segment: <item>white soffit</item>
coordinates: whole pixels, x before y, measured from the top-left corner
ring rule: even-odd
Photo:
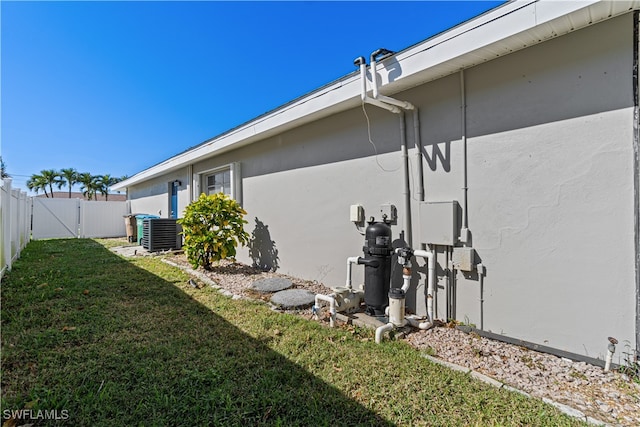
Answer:
[[[522,0],[510,2],[405,50],[378,64],[379,74],[382,78],[381,93],[389,95],[411,88],[510,53],[528,47],[624,13],[640,8],[640,0],[595,1]],[[223,134],[143,171],[124,181],[113,186],[115,191],[184,167],[195,162],[257,141],[321,118],[358,106],[360,102],[359,73],[353,73]],[[385,72],[385,68],[391,69],[400,67],[401,75],[389,83],[388,76],[395,73]],[[362,53],[354,52],[354,57]]]

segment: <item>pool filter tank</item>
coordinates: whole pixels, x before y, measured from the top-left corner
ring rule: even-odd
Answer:
[[[371,221],[367,227],[365,233],[364,258],[357,263],[365,265],[365,293],[364,297],[366,306],[366,313],[373,316],[381,316],[385,315],[385,309],[389,303],[388,297],[390,286],[391,259],[393,252],[391,227],[385,222],[379,222]]]

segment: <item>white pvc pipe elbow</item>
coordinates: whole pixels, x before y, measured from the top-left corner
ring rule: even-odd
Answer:
[[[357,257],[348,257],[347,260],[347,273],[346,286],[348,289],[352,289],[352,264],[357,264],[358,262],[359,257],[355,256]]]
[[[423,330],[427,330],[433,327],[434,326],[433,322],[429,319],[424,319],[413,316],[408,316],[405,318],[410,325],[410,326]]]
[[[329,308],[330,316],[330,327],[335,327],[336,307],[335,295],[330,295],[316,294],[315,299],[315,304],[314,309],[315,307],[316,313],[320,308],[320,301],[324,301],[329,303],[330,309]],[[316,316],[317,318],[317,313]]]
[[[376,329],[375,334],[375,341],[378,345],[381,342],[384,332],[390,331],[394,329],[394,327],[393,323],[388,323],[386,324],[381,326]]]

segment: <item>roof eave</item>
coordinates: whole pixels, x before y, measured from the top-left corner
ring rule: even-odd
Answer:
[[[389,73],[380,73],[383,77],[380,88],[381,93],[390,95],[445,76],[473,66],[582,28],[640,7],[640,0],[616,1],[585,0],[568,2],[524,0],[510,2],[405,50],[378,64],[378,67],[399,67],[401,74],[389,82]],[[113,186],[113,190],[121,190],[186,166],[196,161],[232,150],[324,117],[358,106],[360,102],[359,74],[353,73],[223,134],[147,169]]]

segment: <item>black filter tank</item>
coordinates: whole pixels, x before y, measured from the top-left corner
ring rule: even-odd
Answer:
[[[364,258],[359,258],[359,263],[365,265],[365,295],[366,313],[373,316],[381,316],[385,314],[385,309],[388,305],[388,296],[390,284],[391,259],[393,252],[391,227],[387,224],[383,222],[370,222],[365,233]]]

